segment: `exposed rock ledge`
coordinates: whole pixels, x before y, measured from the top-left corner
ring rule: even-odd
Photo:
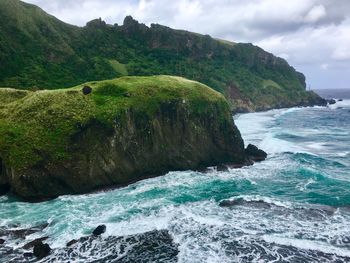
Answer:
[[[233,122],[228,104],[222,95],[202,84],[177,77],[163,76],[151,77],[126,77],[108,81],[92,82],[69,89],[31,92],[12,89],[0,89],[0,159],[2,164],[0,184],[10,186],[14,193],[26,200],[37,201],[55,197],[59,195],[84,193],[105,187],[122,185],[145,178],[160,175],[172,170],[196,169],[225,163],[230,164],[243,165],[249,162],[245,154],[243,141],[239,132]]]

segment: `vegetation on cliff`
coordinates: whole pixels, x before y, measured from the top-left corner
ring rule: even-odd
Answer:
[[[6,178],[14,191],[25,198],[52,197],[61,194],[86,192],[100,187],[121,184],[166,172],[170,170],[194,169],[204,166],[226,163],[244,164],[245,160],[243,140],[233,123],[228,104],[223,95],[202,84],[179,77],[163,76],[152,76],[148,77],[123,77],[111,80],[90,82],[68,89],[28,91],[6,88],[0,89],[0,160],[2,164],[1,178]]]
[[[305,77],[290,66],[284,59],[276,57],[258,47],[249,44],[235,43],[214,39],[207,35],[202,35],[154,24],[149,27],[136,21],[130,17],[126,17],[123,25],[109,25],[99,19],[91,21],[81,28],[66,24],[47,14],[38,7],[15,0],[1,0],[0,5],[0,54],[0,86],[30,89],[64,88],[88,81],[107,79],[128,75],[157,75],[161,74],[181,76],[202,82],[220,92],[228,99],[233,110],[261,110],[278,107],[319,104],[321,100],[315,93],[305,91]]]

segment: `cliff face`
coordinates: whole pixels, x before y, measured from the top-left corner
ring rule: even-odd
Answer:
[[[29,92],[10,89],[0,89],[0,157],[2,161],[2,172],[0,178],[0,184],[9,184],[15,193],[28,200],[39,200],[65,194],[83,193],[108,186],[118,186],[148,177],[156,176],[174,170],[195,169],[225,163],[243,165],[246,161],[243,141],[238,130],[233,122],[227,102],[222,95],[199,83],[176,77],[160,76],[156,77],[126,77],[108,81],[87,83],[84,88],[85,96],[82,91],[83,85],[68,89],[60,90]]]
[[[131,17],[126,17],[123,25],[109,25],[99,19],[91,21],[81,28],[68,25],[49,15],[37,7],[14,0],[1,0],[0,8],[0,47],[0,85],[4,86],[28,89],[57,88],[67,87],[88,81],[106,79],[128,75],[153,75],[164,74],[181,76],[202,82],[222,93],[229,101],[232,111],[247,111],[264,110],[279,107],[320,104],[325,103],[316,94],[305,91],[305,76],[298,72],[285,61],[251,44],[236,43],[214,39],[207,35],[202,35],[181,30],[176,30],[153,23],[150,27],[139,23]]]

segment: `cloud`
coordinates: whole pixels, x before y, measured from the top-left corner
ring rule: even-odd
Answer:
[[[319,5],[315,6],[309,11],[305,17],[305,21],[310,23],[314,23],[318,21],[326,16],[326,10],[324,6],[322,5]]]
[[[38,5],[48,12],[66,22],[82,26],[88,21],[100,17],[110,24],[116,23],[121,24],[126,15],[131,15],[144,24],[158,23],[179,29],[184,29],[238,42],[251,42],[260,46],[267,50],[284,58],[298,69],[305,70],[307,78],[312,82],[313,86],[328,87],[329,83],[322,82],[317,80],[317,72],[324,77],[325,72],[337,71],[337,73],[329,75],[329,82],[345,87],[350,80],[349,72],[350,58],[350,0],[295,0],[291,1],[271,0],[251,0],[247,1],[235,0],[131,0],[41,0],[25,0],[29,2]],[[337,80],[331,78],[337,75]],[[339,81],[339,75],[343,77]]]

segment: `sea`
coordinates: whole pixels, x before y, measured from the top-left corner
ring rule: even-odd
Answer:
[[[350,262],[350,90],[327,90],[317,91],[324,97],[343,100],[327,107],[314,107],[281,109],[264,112],[242,114],[234,116],[234,121],[239,128],[246,144],[253,143],[268,153],[266,161],[238,169],[218,170],[210,167],[207,172],[186,171],[172,172],[160,177],[143,180],[123,188],[84,195],[64,196],[43,203],[24,203],[11,196],[0,197],[0,238],[4,239],[4,244],[0,245],[0,262],[36,262],[30,254],[24,257],[23,245],[36,238],[47,237],[45,241],[53,249],[50,255],[39,262],[181,262],[185,263],[208,262]],[[68,249],[65,244],[71,240],[89,236],[94,228],[102,224],[106,225],[106,232],[99,237],[82,239]],[[18,230],[28,230],[23,236]]]

